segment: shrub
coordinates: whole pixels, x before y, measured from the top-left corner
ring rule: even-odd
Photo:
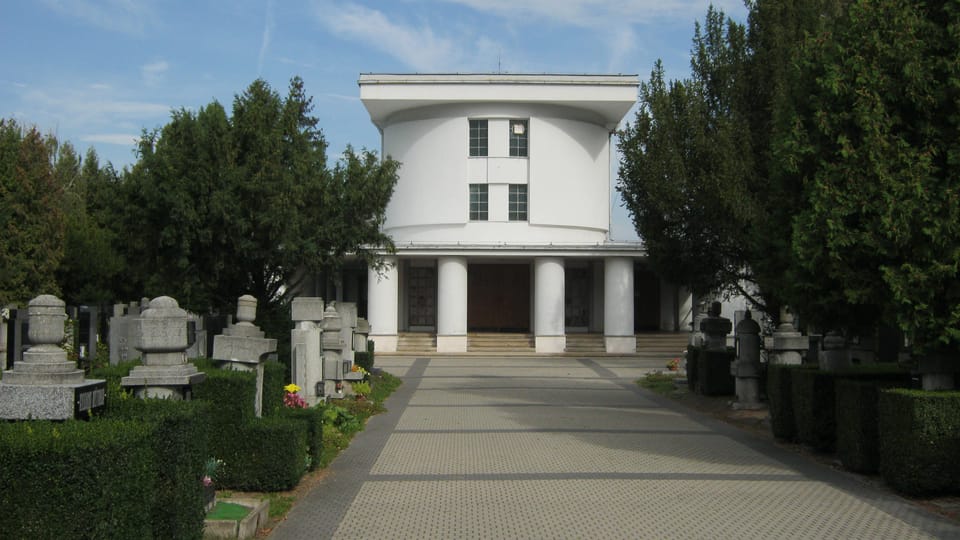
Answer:
[[[157,474],[152,510],[152,528],[154,538],[202,538],[204,522],[204,506],[201,481],[208,454],[207,428],[209,424],[209,403],[194,401],[181,401],[154,399],[135,399],[129,398],[112,407],[107,414],[110,418],[135,421],[153,426],[151,445],[154,452],[154,468]]]
[[[238,427],[237,433],[225,441],[231,462],[224,458],[226,465],[221,481],[224,488],[253,491],[276,491],[289,490],[296,486],[309,465],[307,457],[307,427],[304,422],[287,418],[261,418]]]
[[[33,422],[0,423],[0,504],[0,530],[5,538],[59,539],[64,538],[151,538],[151,509],[156,475],[152,449],[153,435],[151,425],[128,421],[100,420],[93,422]]]
[[[895,489],[904,493],[917,496],[960,493],[960,396],[960,392],[936,392],[900,389],[881,390],[879,400],[880,471],[885,480]]]
[[[262,411],[264,416],[269,416],[276,415],[283,407],[284,386],[289,382],[289,369],[285,364],[274,361],[268,361],[263,363],[264,375],[262,399]]]
[[[731,372],[731,363],[736,355],[733,349],[728,348],[722,351],[702,349],[698,355],[697,362],[697,375],[699,392],[705,395],[732,395],[735,390],[735,380]]]
[[[845,468],[858,473],[876,473],[879,469],[879,425],[878,421],[879,407],[879,389],[891,387],[897,383],[887,381],[843,379],[835,382],[836,449],[838,457]]]
[[[697,371],[699,355],[703,348],[692,345],[688,345],[687,350],[686,365],[688,388],[691,392],[696,392],[699,390],[698,385],[698,371]]]
[[[768,364],[767,375],[767,394],[769,402],[771,429],[774,436],[779,439],[789,441],[796,440],[796,424],[793,411],[792,386],[792,372],[802,367],[797,365]]]
[[[278,412],[280,417],[294,420],[302,423],[306,430],[307,451],[309,458],[309,465],[308,470],[315,470],[320,466],[323,449],[323,416],[324,412],[323,408],[314,407],[310,408],[293,408],[283,407]]]

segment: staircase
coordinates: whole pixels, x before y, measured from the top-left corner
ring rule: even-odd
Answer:
[[[400,333],[398,337],[397,352],[436,352],[436,335],[432,333],[412,332]]]
[[[530,334],[508,333],[469,333],[467,348],[468,352],[490,353],[534,353],[535,347],[534,337]]]
[[[680,356],[686,349],[690,336],[689,332],[649,332],[636,334],[637,354],[665,355]]]
[[[577,354],[600,354],[606,352],[604,335],[600,334],[570,333],[566,335],[566,352]]]

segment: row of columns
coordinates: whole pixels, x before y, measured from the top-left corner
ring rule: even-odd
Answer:
[[[565,351],[565,286],[564,259],[560,257],[539,257],[534,259],[534,329],[536,353],[556,353]],[[606,350],[613,353],[631,353],[636,351],[634,332],[634,284],[633,259],[626,257],[609,257],[604,259],[604,331]],[[438,258],[437,352],[467,352],[467,258],[462,256],[444,256]],[[371,327],[370,338],[376,341],[377,351],[394,352],[397,347],[399,292],[398,257],[385,257],[386,269],[379,273],[371,269],[368,274],[368,318]]]

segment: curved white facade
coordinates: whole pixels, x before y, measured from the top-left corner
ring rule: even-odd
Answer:
[[[493,74],[443,75],[368,74],[359,79],[361,99],[382,136],[382,153],[400,162],[399,180],[388,206],[384,228],[397,245],[397,270],[386,283],[370,280],[369,297],[371,332],[379,350],[390,351],[401,332],[433,332],[440,352],[465,352],[470,332],[517,332],[534,334],[537,352],[564,352],[567,333],[603,331],[610,352],[631,352],[635,306],[633,279],[636,261],[645,255],[640,245],[611,244],[608,239],[613,150],[610,136],[637,99],[637,76],[609,75],[515,75]],[[389,315],[374,314],[374,308],[396,310]]]

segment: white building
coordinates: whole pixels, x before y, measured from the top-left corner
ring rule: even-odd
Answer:
[[[382,154],[402,162],[398,183],[387,211],[385,230],[397,245],[397,255],[386,257],[390,267],[383,275],[369,270],[366,283],[344,282],[347,297],[368,302],[367,315],[378,351],[396,352],[399,336],[409,332],[435,334],[437,352],[467,352],[468,333],[509,332],[533,335],[536,352],[564,352],[568,335],[581,332],[602,335],[606,352],[634,353],[637,330],[675,330],[681,327],[678,291],[646,269],[642,244],[610,242],[611,175],[616,157],[612,133],[637,99],[637,76],[476,74],[439,75],[363,74],[359,81],[361,99],[382,136]]]

